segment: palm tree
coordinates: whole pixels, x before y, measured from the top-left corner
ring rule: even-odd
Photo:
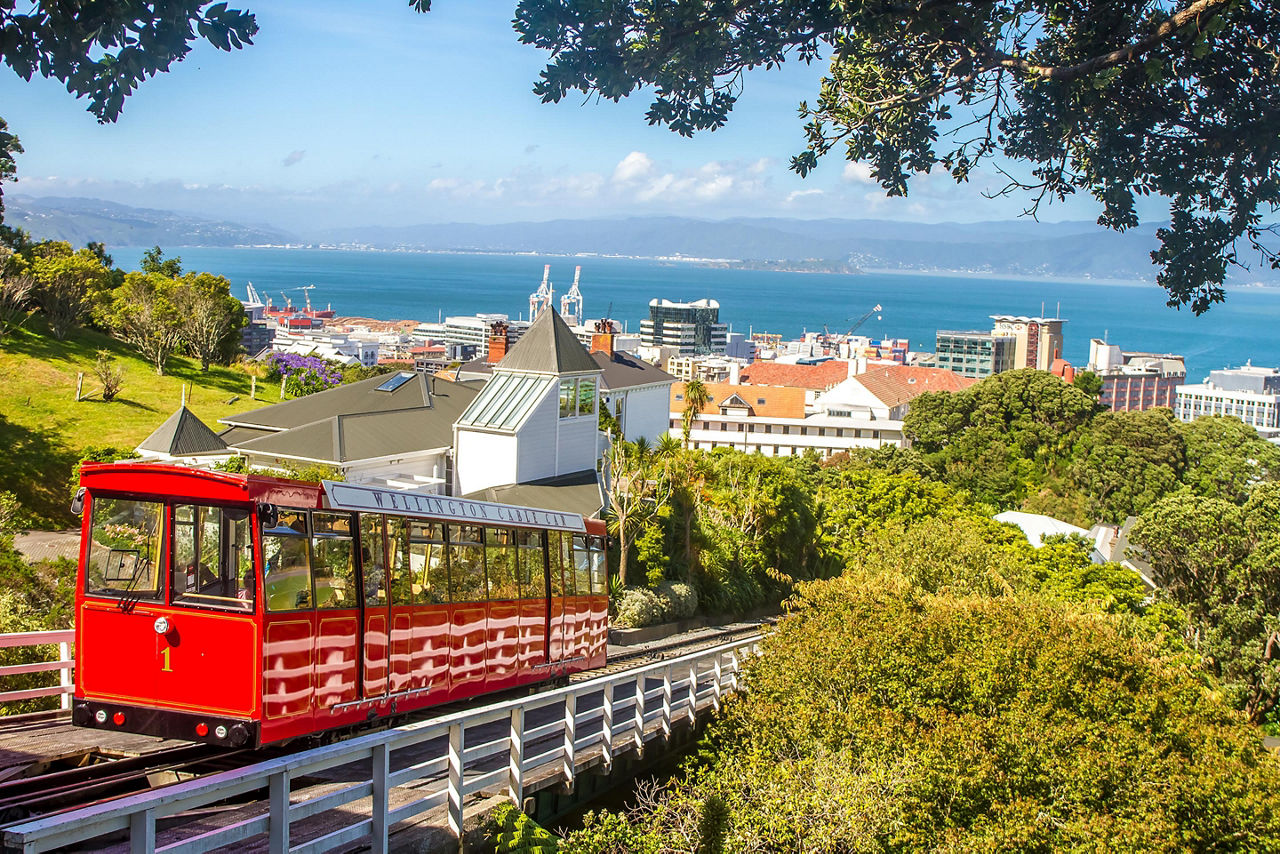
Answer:
[[[685,398],[685,406],[682,416],[682,425],[683,437],[685,448],[689,447],[691,429],[695,420],[709,401],[710,397],[707,388],[701,380],[694,378],[686,383],[684,392]]]

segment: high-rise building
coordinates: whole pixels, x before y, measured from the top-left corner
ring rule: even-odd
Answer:
[[[1063,354],[1063,324],[1067,321],[1060,318],[1031,317],[1004,315],[991,315],[994,324],[992,335],[1014,338],[1013,368],[1033,368],[1048,371],[1055,360]]]
[[[934,364],[937,368],[948,370],[966,377],[981,379],[1014,367],[1014,355],[1016,342],[1013,336],[995,334],[983,331],[939,330],[937,334]]]
[[[1099,402],[1114,411],[1137,411],[1159,407],[1174,408],[1177,388],[1187,377],[1183,358],[1177,355],[1121,351],[1119,347],[1098,339],[1091,339],[1089,362],[1086,369],[1097,374],[1103,382]]]
[[[677,348],[680,355],[724,353],[726,348],[728,327],[718,321],[719,305],[716,300],[704,299],[688,303],[673,302],[665,299],[654,299],[649,302],[650,317],[641,322],[641,343],[647,347],[671,346]]]
[[[1247,363],[1241,368],[1211,371],[1210,376],[1205,383],[1179,385],[1176,390],[1175,413],[1180,420],[1191,421],[1201,416],[1234,416],[1253,427],[1266,438],[1280,434],[1280,369],[1256,367]]]

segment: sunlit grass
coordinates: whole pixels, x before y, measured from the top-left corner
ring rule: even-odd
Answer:
[[[277,402],[278,386],[259,384],[257,400],[250,399],[250,377],[238,369],[216,366],[203,373],[197,360],[173,357],[165,376],[160,376],[127,345],[93,330],[77,330],[60,342],[53,338],[37,316],[23,329],[0,342],[0,488],[15,492],[29,510],[58,523],[69,522],[67,482],[73,465],[87,446],[111,445],[133,449],[181,405],[184,383],[187,387],[187,407],[216,432],[218,418]],[[125,371],[124,382],[115,401],[104,402],[93,369],[99,350],[111,351]],[[83,400],[76,401],[77,374],[83,371]]]

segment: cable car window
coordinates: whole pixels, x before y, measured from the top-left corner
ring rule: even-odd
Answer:
[[[360,516],[361,565],[364,587],[364,605],[371,607],[384,606],[387,602],[386,577],[386,551],[384,537],[384,519],[381,515],[365,513]]]
[[[312,585],[307,543],[307,522],[305,512],[280,509],[276,527],[262,530],[262,540],[264,575],[264,590],[267,610],[274,612],[299,610],[312,607]]]
[[[413,581],[408,540],[408,523],[403,517],[387,517],[388,541],[388,564],[391,574],[391,605],[413,605],[412,585]]]
[[[409,524],[409,557],[412,576],[411,582],[413,598],[417,604],[440,604],[449,602],[448,575],[445,552],[443,524],[412,520]]]
[[[590,559],[585,536],[575,534],[572,538],[573,544],[573,559],[575,590],[577,596],[586,596],[591,592],[590,575]]]
[[[449,557],[452,585],[452,598],[454,602],[486,601],[486,588],[483,538],[483,528],[475,525],[449,525],[447,530]]]
[[[354,559],[354,546],[351,515],[314,512],[312,516],[312,567],[315,587],[316,607],[322,609],[339,609],[354,608],[358,606]]]
[[[539,531],[518,530],[515,532],[518,554],[517,579],[523,598],[530,599],[545,597],[543,533]]]
[[[591,585],[591,592],[595,595],[601,595],[606,594],[608,589],[607,568],[604,537],[594,536],[589,538]]]
[[[563,562],[561,540],[564,535],[556,531],[547,531],[546,535],[548,539],[548,549],[550,584],[551,597],[560,597],[564,595],[564,583],[562,563]]]
[[[162,553],[164,506],[158,502],[94,496],[92,503],[92,523],[85,575],[86,593],[95,596],[136,599],[159,599],[161,594],[159,567]]]
[[[173,540],[170,585],[171,603],[177,605],[227,608],[250,611],[254,608],[255,591],[250,524],[247,509],[193,505],[174,505]]]
[[[486,532],[486,556],[489,586],[489,597],[490,601],[511,600],[520,598],[520,590],[516,575],[517,551],[513,533],[510,529],[488,528]]]

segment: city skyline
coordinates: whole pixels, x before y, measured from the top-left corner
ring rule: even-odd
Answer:
[[[266,9],[248,3],[262,27],[253,46],[228,54],[200,42],[185,61],[139,86],[114,125],[101,125],[55,81],[0,75],[3,115],[27,151],[18,157],[18,177],[5,191],[30,196],[81,196],[298,230],[364,224],[509,221],[658,214],[726,218],[745,214],[814,218],[881,218],[923,222],[1005,220],[1021,212],[1019,199],[984,199],[1001,181],[991,172],[958,187],[945,173],[917,177],[906,199],[887,199],[864,166],[829,156],[812,176],[802,180],[787,169],[788,158],[804,148],[797,103],[814,97],[826,65],[793,63],[748,74],[740,101],[725,128],[686,139],[644,121],[650,98],[642,91],[616,104],[593,99],[544,106],[530,90],[548,55],[519,43],[510,25],[511,7],[500,2],[441,7],[421,16],[395,3],[362,7],[358,16],[337,2],[279,2]],[[1098,211],[1089,199],[1076,199],[1042,211],[1046,220],[1093,219]]]

